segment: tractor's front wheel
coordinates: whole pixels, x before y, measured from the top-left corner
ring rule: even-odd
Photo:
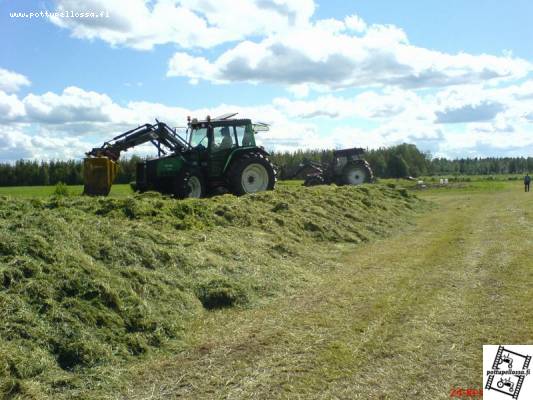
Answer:
[[[198,169],[190,168],[192,169],[186,168],[177,176],[175,181],[174,188],[174,195],[180,199],[187,198],[201,198],[205,196],[206,189],[205,180],[202,172]]]
[[[342,184],[347,185],[357,185],[365,183],[372,182],[373,176],[372,171],[370,167],[367,163],[359,162],[361,163],[349,163],[344,169],[342,173]]]
[[[227,179],[229,188],[234,195],[243,195],[249,193],[254,193],[273,189],[276,181],[276,175],[274,167],[268,159],[262,153],[250,153],[244,155],[233,163],[227,173]]]

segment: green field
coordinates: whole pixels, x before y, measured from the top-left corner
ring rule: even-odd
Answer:
[[[8,196],[20,198],[45,198],[53,195],[55,187],[53,186],[17,186],[15,187],[0,187],[0,196]],[[117,198],[124,197],[134,194],[129,184],[116,184],[111,187],[110,197]],[[73,186],[68,186],[69,194],[75,196],[81,195],[83,191],[83,185],[75,185]],[[304,181],[294,180],[292,181],[282,181],[278,182],[278,186],[300,186]]]
[[[55,188],[54,186],[18,186],[14,187],[0,187],[0,196],[8,196],[20,198],[28,198],[32,197],[39,198],[43,198],[52,196]],[[123,197],[133,194],[132,190],[129,184],[117,184],[112,186],[110,196],[113,197]],[[83,191],[83,185],[75,185],[73,186],[68,186],[69,194],[75,196],[81,195]]]
[[[150,195],[131,197],[116,191],[114,199],[50,198],[47,189],[27,189],[0,199],[0,284],[0,361],[0,393],[15,398],[118,398],[139,399],[198,398],[437,399],[449,398],[451,388],[481,388],[482,344],[533,343],[532,295],[533,263],[529,255],[533,194],[525,194],[519,180],[485,180],[416,190],[410,182],[392,181],[355,188],[281,186],[275,192],[237,198],[230,196],[181,202]],[[412,186],[412,191],[391,187],[397,185]]]

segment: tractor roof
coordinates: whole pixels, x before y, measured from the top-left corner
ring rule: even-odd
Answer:
[[[236,119],[214,120],[196,120],[194,119],[188,124],[192,127],[204,126],[208,124],[212,126],[221,126],[240,125],[244,125],[251,124],[251,120],[249,119]]]
[[[252,123],[250,119],[238,119],[232,118],[239,113],[227,113],[213,118],[207,116],[205,120],[197,120],[195,117],[191,120],[188,116],[189,125],[193,126],[205,124],[209,123],[209,124],[217,126],[236,125],[244,125]]]
[[[192,119],[188,116],[188,125],[193,128],[204,127],[208,124],[212,126],[231,126],[238,125],[236,126],[248,125],[252,124],[251,119],[245,118],[231,118],[238,114],[236,113],[229,113],[213,118],[207,116],[205,120],[198,120],[195,118]],[[264,131],[269,130],[269,124],[261,122],[253,123],[254,131]]]

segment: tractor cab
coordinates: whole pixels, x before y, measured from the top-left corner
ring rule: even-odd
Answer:
[[[208,119],[204,121],[198,121],[195,119],[189,122],[188,131],[188,142],[191,148],[202,149],[207,149],[211,152],[215,152],[222,149],[227,149],[239,147],[251,147],[256,146],[253,126],[250,119],[238,119],[219,121],[212,121]]]
[[[206,172],[207,176],[213,178],[221,177],[230,163],[232,159],[252,148],[256,148],[255,136],[256,126],[260,131],[264,127],[268,128],[267,124],[259,124],[253,125],[250,119],[230,119],[236,114],[228,114],[212,120],[209,116],[204,120],[192,119],[188,118],[187,141],[191,149],[198,154],[201,165]]]

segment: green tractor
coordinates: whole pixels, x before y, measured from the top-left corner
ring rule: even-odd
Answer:
[[[132,185],[136,191],[142,192],[151,190],[173,195],[179,198],[194,197],[199,198],[214,194],[229,193],[240,195],[274,189],[276,179],[276,171],[269,159],[269,153],[255,143],[255,133],[268,130],[268,125],[261,123],[253,124],[250,119],[234,119],[234,113],[211,119],[200,120],[188,118],[188,124],[185,139],[178,135],[176,130],[159,121],[155,124],[146,124],[117,136],[99,148],[94,148],[88,153],[84,163],[85,193],[89,195],[108,195],[116,170],[115,165],[122,151],[149,142],[155,146],[158,152],[157,158],[140,162],[137,166],[136,180]]]

